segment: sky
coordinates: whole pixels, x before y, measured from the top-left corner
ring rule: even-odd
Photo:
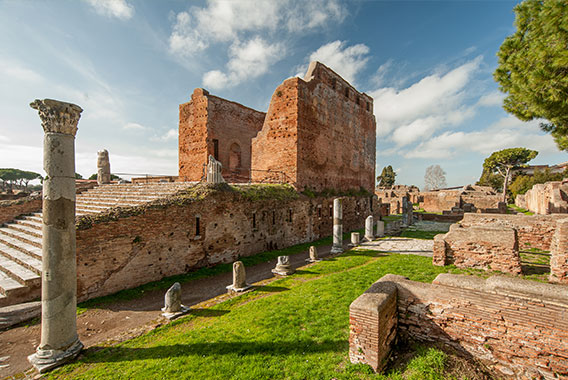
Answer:
[[[304,75],[310,61],[317,60],[332,68],[357,88],[373,97],[377,129],[377,176],[386,164],[396,169],[397,183],[423,186],[425,170],[429,165],[440,165],[446,173],[448,187],[473,183],[480,177],[483,160],[496,150],[521,146],[540,151],[533,164],[553,164],[568,161],[567,153],[558,151],[551,137],[538,129],[539,120],[524,123],[502,110],[503,95],[491,76],[497,65],[496,53],[504,39],[515,31],[513,7],[520,1],[492,0],[463,1],[283,0],[212,0],[206,1],[154,0],[0,0],[0,166],[42,172],[42,148],[43,132],[38,115],[28,104],[35,99],[50,98],[74,103],[84,108],[76,137],[76,171],[86,178],[96,172],[97,150],[108,149],[112,172],[130,175],[178,175],[178,105],[189,101],[194,88],[203,87],[213,94],[265,112],[275,88],[286,78]]]

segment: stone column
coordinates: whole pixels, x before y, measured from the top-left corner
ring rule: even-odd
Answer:
[[[222,176],[222,166],[221,162],[216,160],[212,155],[209,155],[209,160],[207,166],[207,183],[216,184],[226,182]]]
[[[233,283],[226,287],[229,293],[234,292],[242,292],[252,287],[246,282],[246,274],[244,265],[241,261],[237,261],[233,263]]]
[[[42,295],[41,341],[35,353],[27,359],[42,373],[50,370],[75,357],[83,347],[77,335],[76,320],[76,282],[75,197],[75,164],[74,145],[78,122],[82,109],[76,105],[49,99],[35,100],[30,106],[38,111],[44,131],[44,168],[46,175],[43,186]]]
[[[351,246],[358,246],[360,243],[360,236],[359,232],[352,232],[351,235]]]
[[[108,151],[105,149],[96,153],[98,154],[97,161],[97,181],[99,185],[111,183],[111,176],[109,156]]]
[[[376,236],[379,237],[383,237],[384,235],[385,225],[384,221],[380,220],[376,222]]]
[[[333,205],[333,244],[331,250],[331,254],[339,253],[343,252],[342,239],[343,235],[342,230],[342,198],[335,198]]]
[[[373,230],[374,226],[374,219],[372,215],[370,215],[366,218],[365,223],[365,241],[372,241],[374,238],[374,234]]]

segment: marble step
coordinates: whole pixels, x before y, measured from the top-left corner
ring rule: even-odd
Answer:
[[[36,255],[29,252],[25,253],[21,251],[0,242],[0,254],[10,260],[15,262],[40,276],[42,269],[42,263],[41,259],[38,259]]]
[[[42,238],[25,233],[11,228],[9,226],[0,228],[0,239],[3,239],[5,237],[9,237],[21,241],[21,242],[35,246],[41,249],[42,245]]]
[[[40,260],[42,256],[41,239],[39,246],[35,244],[31,244],[4,233],[3,228],[0,228],[0,242],[13,248],[21,251],[26,254],[30,254]]]

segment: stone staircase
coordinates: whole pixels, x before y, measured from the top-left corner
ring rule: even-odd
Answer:
[[[36,213],[29,215],[21,216],[11,222],[0,227],[0,307],[28,301],[39,298],[41,294],[42,246],[42,213]],[[125,207],[141,205],[172,194],[178,191],[195,185],[195,183],[187,182],[180,183],[175,182],[171,183],[129,184],[113,184],[100,186],[77,195],[76,202],[76,216],[103,212],[112,207]]]

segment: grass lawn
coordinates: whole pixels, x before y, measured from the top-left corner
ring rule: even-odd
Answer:
[[[348,310],[350,303],[378,279],[388,273],[405,275],[413,280],[431,282],[439,273],[456,270],[452,267],[434,267],[430,258],[410,255],[387,255],[372,251],[352,250],[340,256],[323,261],[298,271],[295,275],[277,280],[248,293],[231,299],[208,309],[195,310],[189,315],[137,338],[111,347],[89,349],[78,362],[66,366],[50,374],[50,378],[117,379],[321,379],[387,379],[382,375],[374,375],[368,366],[350,364],[347,355],[348,350],[349,320]],[[422,350],[419,346],[414,359],[409,359],[406,367],[391,373],[389,379],[445,379],[446,356],[442,351],[432,348]]]

